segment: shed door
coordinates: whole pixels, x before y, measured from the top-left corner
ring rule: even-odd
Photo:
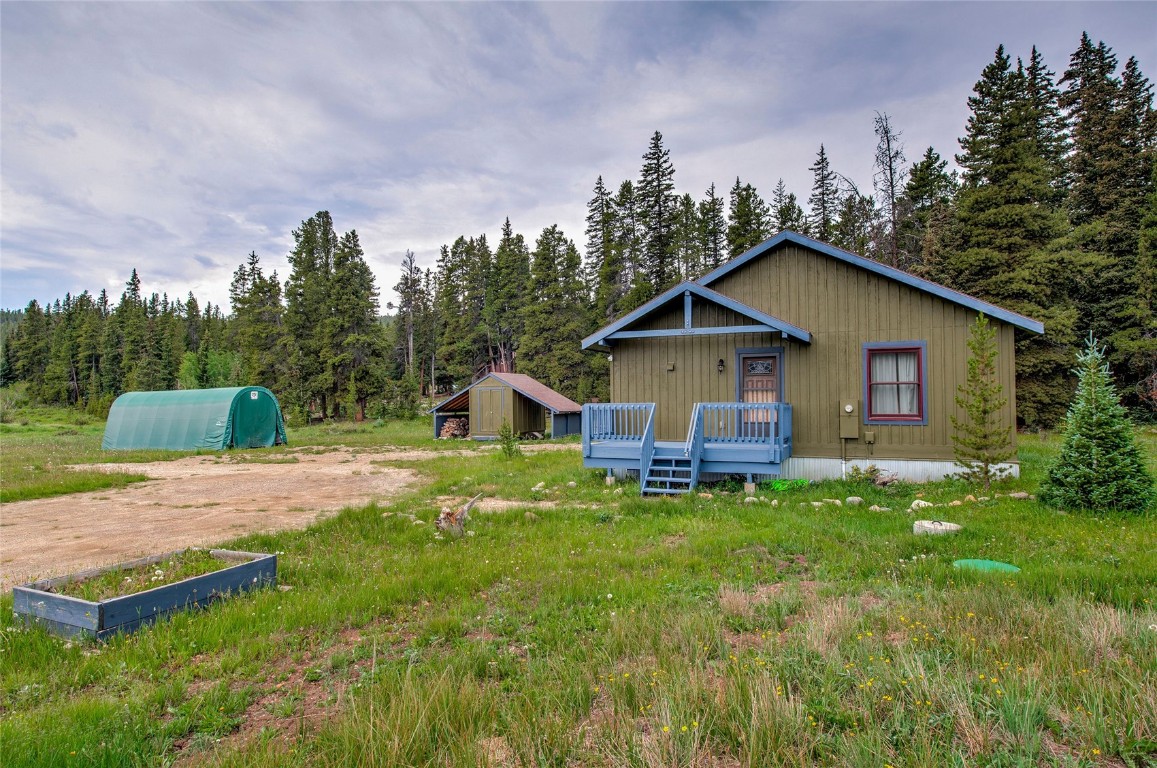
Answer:
[[[475,433],[485,435],[496,435],[500,430],[504,415],[505,406],[504,397],[505,390],[501,388],[480,388],[478,392],[479,398],[479,424]]]
[[[234,422],[232,426],[233,446],[241,448],[268,447],[275,444],[277,433],[277,408],[266,393],[254,389],[239,393],[234,414]]]
[[[779,385],[778,356],[772,356],[746,357],[741,358],[741,403],[778,403]],[[745,424],[754,425],[769,424],[773,419],[774,410],[770,409],[764,410],[760,409],[746,412],[744,416]]]

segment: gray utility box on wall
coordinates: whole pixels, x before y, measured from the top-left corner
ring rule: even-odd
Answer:
[[[840,405],[839,419],[840,421],[840,439],[859,439],[859,405],[857,400],[841,400]]]

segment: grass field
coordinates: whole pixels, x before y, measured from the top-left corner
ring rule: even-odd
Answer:
[[[68,642],[12,625],[10,595],[0,606],[0,763],[6,766],[120,765],[392,766],[1153,765],[1157,758],[1157,531],[1154,519],[1062,513],[1005,497],[942,511],[965,529],[953,537],[914,537],[907,507],[917,494],[934,503],[962,498],[972,490],[960,484],[873,486],[832,482],[763,496],[770,501],[744,505],[742,493],[641,500],[636,485],[605,486],[600,473],[583,470],[577,452],[546,452],[509,459],[488,451],[415,461],[432,483],[389,507],[350,509],[309,529],[221,542],[238,550],[279,552],[279,581],[292,590],[262,590],[103,644]],[[3,489],[50,483],[63,461],[100,461],[98,424],[75,425],[76,434],[37,433],[33,421],[3,433]],[[290,431],[294,446],[401,445],[437,448],[426,422],[342,425]],[[505,511],[472,516],[464,539],[437,538],[432,522],[443,503],[479,494],[518,502]],[[1021,450],[1024,477],[996,490],[1034,490],[1056,440],[1025,435]],[[1019,575],[996,577],[952,569],[958,558],[989,558],[1017,564]],[[854,494],[867,500],[860,507],[806,504]],[[1157,435],[1144,435],[1151,466],[1157,465]],[[12,461],[38,469],[11,482]]]

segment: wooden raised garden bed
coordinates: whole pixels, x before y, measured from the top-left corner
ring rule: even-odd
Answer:
[[[153,556],[108,567],[84,571],[66,576],[31,583],[13,588],[14,612],[26,625],[39,625],[58,635],[69,637],[80,636],[102,638],[117,632],[129,632],[171,613],[204,605],[229,595],[276,584],[277,555],[214,549],[208,552],[211,556],[233,564],[223,568],[143,591],[96,601],[92,601],[58,593],[67,585],[93,579],[107,574],[160,564],[182,554],[182,551]]]

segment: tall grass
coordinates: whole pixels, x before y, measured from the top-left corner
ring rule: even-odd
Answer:
[[[887,488],[829,482],[772,494],[781,504],[742,504],[743,493],[649,501],[609,488],[570,451],[505,458],[493,450],[421,460],[430,484],[389,506],[349,509],[306,530],[250,536],[226,544],[244,550],[280,552],[280,582],[290,590],[252,593],[102,644],[67,642],[13,626],[6,599],[0,607],[0,761],[7,765],[95,765],[418,766],[1049,765],[1148,764],[1157,756],[1157,533],[1151,519],[1059,514],[1035,503],[1004,498],[936,511],[965,527],[952,537],[914,537],[906,508],[916,493],[942,504],[971,490],[955,483]],[[442,505],[480,493],[521,503],[502,512],[475,512],[461,540],[436,539],[432,522]],[[1024,479],[1001,487],[1030,490],[1056,440],[1032,436],[1022,440]],[[989,557],[1021,566],[1021,574],[996,577],[956,570],[954,559]],[[810,501],[854,494],[897,511],[876,514],[862,507],[810,507]],[[416,425],[406,445],[421,445]]]

